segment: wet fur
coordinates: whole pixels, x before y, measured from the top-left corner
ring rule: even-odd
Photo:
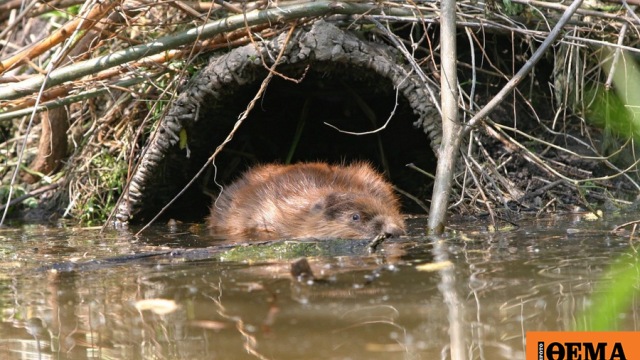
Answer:
[[[207,220],[207,226],[215,233],[245,236],[251,238],[285,237],[300,238],[370,238],[380,234],[395,236],[403,234],[405,227],[403,218],[399,210],[399,202],[389,183],[367,163],[358,162],[347,166],[331,165],[324,163],[304,163],[292,165],[262,165],[249,170],[233,183],[224,189],[211,208],[211,213]]]

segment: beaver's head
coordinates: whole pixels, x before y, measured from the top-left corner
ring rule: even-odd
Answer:
[[[314,237],[371,238],[380,235],[388,237],[396,237],[405,233],[405,227],[404,220],[398,209],[397,203],[384,203],[378,199],[365,193],[339,192],[330,192],[315,203],[310,210],[312,216],[307,227],[313,229],[315,233]]]

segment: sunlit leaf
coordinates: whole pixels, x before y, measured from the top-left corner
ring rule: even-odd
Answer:
[[[173,312],[177,309],[177,305],[174,300],[160,299],[144,299],[136,302],[135,306],[139,311],[143,311],[147,310],[151,311],[156,314],[160,315],[164,315]]]

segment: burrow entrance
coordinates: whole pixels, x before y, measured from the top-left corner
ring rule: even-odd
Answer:
[[[268,73],[266,67],[283,46],[287,46],[284,59],[276,70],[296,82],[275,75],[261,99],[216,160],[180,198],[165,212],[164,216],[186,220],[200,220],[206,215],[213,196],[219,191],[216,183],[227,184],[249,167],[257,163],[273,162],[326,161],[335,163],[359,160],[369,161],[388,176],[397,187],[424,202],[430,197],[431,179],[406,165],[412,164],[430,173],[434,172],[436,160],[433,150],[439,142],[439,118],[423,83],[405,66],[397,63],[397,55],[392,48],[366,42],[327,23],[321,22],[308,29],[301,29],[286,43],[282,36],[268,42],[241,47],[211,60],[210,65],[197,75],[187,89],[177,98],[148,146],[119,207],[118,219],[126,221],[134,214],[141,221],[155,215],[197,172],[228,135],[241,114],[258,91],[262,81]],[[403,195],[405,212],[424,212],[416,202]]]

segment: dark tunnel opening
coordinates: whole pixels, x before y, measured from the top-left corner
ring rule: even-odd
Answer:
[[[402,94],[397,94],[390,81],[381,77],[369,75],[358,77],[363,72],[348,68],[338,69],[334,67],[329,71],[309,70],[299,83],[277,77],[273,78],[263,96],[215,161],[215,167],[209,166],[203,174],[168,210],[162,218],[172,218],[184,221],[202,221],[219,189],[216,184],[228,184],[254,164],[314,161],[325,161],[331,163],[347,163],[358,160],[370,162],[400,189],[416,197],[428,206],[432,184],[431,179],[408,167],[410,163],[430,173],[435,173],[436,159],[432,151],[429,138],[420,127],[413,126],[418,119]],[[169,154],[159,177],[154,180],[160,186],[145,203],[139,218],[150,218],[180,190],[228,135],[240,114],[255,95],[260,85],[260,81],[235,88],[223,102],[201,109],[199,121],[187,131],[189,148],[175,151]],[[408,213],[424,213],[423,209],[406,196],[400,195],[404,211]],[[288,76],[299,79],[299,71],[294,70]]]

